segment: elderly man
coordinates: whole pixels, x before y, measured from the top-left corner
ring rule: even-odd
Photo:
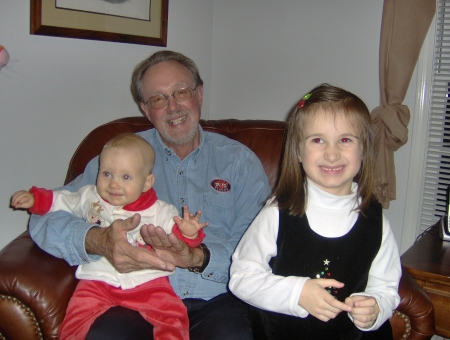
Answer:
[[[141,62],[134,70],[131,87],[134,98],[155,128],[140,133],[155,149],[156,161],[153,173],[156,177],[155,188],[159,198],[176,206],[181,214],[184,204],[194,211],[202,210],[204,220],[209,222],[204,243],[200,247],[190,248],[172,234],[168,235],[158,226],[146,225],[141,228],[141,234],[146,242],[153,246],[154,251],[130,246],[126,238],[126,232],[136,227],[140,217],[136,215],[128,220],[117,221],[107,228],[100,228],[65,212],[58,212],[40,217],[33,215],[30,220],[30,233],[39,246],[55,256],[63,258],[72,266],[96,260],[103,255],[122,273],[148,268],[176,271],[169,279],[175,291],[183,300],[188,310],[191,339],[252,339],[251,327],[247,314],[247,306],[230,294],[227,289],[231,256],[240,238],[260,209],[271,191],[260,161],[249,149],[237,142],[220,135],[203,131],[199,124],[203,95],[203,82],[193,61],[182,54],[170,51],[160,51]],[[86,339],[152,339],[152,326],[146,323],[138,312],[118,307],[109,310],[95,321]],[[98,159],[94,159],[87,166],[84,173],[64,188],[73,192],[85,184],[94,184],[98,168]]]

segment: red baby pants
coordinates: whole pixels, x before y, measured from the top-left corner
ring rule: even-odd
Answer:
[[[84,339],[95,319],[112,307],[121,306],[138,311],[147,321],[153,325],[154,339],[174,340],[189,339],[189,322],[186,308],[182,301],[174,292],[167,277],[163,277],[148,282],[131,289],[124,290],[110,285],[101,281],[81,280],[78,284],[66,310],[66,315],[59,331],[59,338],[63,340],[69,339],[78,340]]]

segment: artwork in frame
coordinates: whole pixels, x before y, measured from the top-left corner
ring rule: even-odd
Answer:
[[[31,0],[31,23],[30,28],[31,34],[94,40],[98,40],[156,46],[167,46],[168,0]]]

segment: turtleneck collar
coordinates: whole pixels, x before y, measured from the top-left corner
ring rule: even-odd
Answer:
[[[307,179],[308,185],[308,201],[317,206],[323,207],[328,209],[332,209],[341,210],[339,209],[353,210],[356,206],[357,196],[356,196],[358,185],[353,182],[351,189],[352,193],[348,195],[340,196],[334,195],[329,193],[322,189],[309,179]]]
[[[157,200],[158,198],[154,189],[152,188],[147,191],[142,193],[140,197],[134,202],[126,205],[122,208],[125,210],[130,211],[141,211],[146,209],[153,205]]]

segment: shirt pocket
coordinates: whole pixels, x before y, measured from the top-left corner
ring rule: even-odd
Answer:
[[[209,193],[203,195],[202,209],[203,219],[209,223],[209,226],[205,229],[205,233],[209,234],[212,232],[219,237],[228,237],[230,234],[232,226],[235,220],[235,212],[234,195],[230,192],[225,193]]]

